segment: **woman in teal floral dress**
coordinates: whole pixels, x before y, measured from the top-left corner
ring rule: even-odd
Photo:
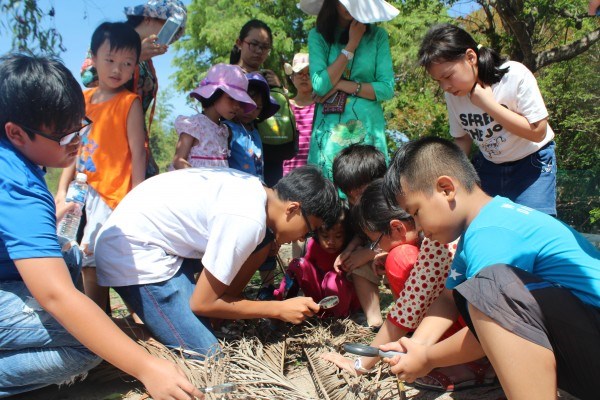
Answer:
[[[392,98],[394,93],[394,76],[387,31],[370,23],[389,20],[396,16],[398,11],[383,0],[374,0],[369,2],[370,9],[366,9],[358,0],[306,0],[300,2],[300,8],[310,14],[318,14],[316,27],[309,32],[308,41],[310,60],[310,72],[317,103],[308,159],[309,164],[318,165],[327,177],[332,178],[331,168],[334,157],[343,149],[354,143],[372,144],[387,156],[387,148],[385,132],[386,123],[384,117],[381,102]],[[322,113],[339,90],[348,96],[343,111],[339,113]]]

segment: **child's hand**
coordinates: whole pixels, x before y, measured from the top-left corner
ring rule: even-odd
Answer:
[[[62,219],[67,213],[72,211],[80,207],[77,203],[73,202],[64,202],[64,201],[56,205],[56,219],[57,223],[61,221]]]
[[[363,247],[359,247],[353,251],[343,264],[343,268],[346,272],[350,272],[355,269],[360,267],[370,262],[374,259],[375,253],[369,249]]]
[[[352,359],[345,357],[340,354],[336,352],[328,352],[320,355],[319,357],[334,364],[338,367],[350,373],[351,375],[356,376],[357,372],[354,367],[354,362]]]
[[[146,61],[151,59],[152,57],[164,54],[168,49],[168,45],[161,45],[156,43],[157,35],[151,35],[146,38],[141,42],[141,46],[140,61]]]
[[[163,359],[152,357],[151,362],[145,363],[144,368],[139,378],[145,386],[152,398],[156,400],[165,400],[170,399],[185,400],[189,400],[192,395],[199,399],[204,399],[204,395],[189,381],[181,369],[171,362]]]
[[[349,251],[344,250],[343,252],[339,254],[334,262],[333,267],[335,271],[338,275],[341,274],[344,269],[344,263],[346,259],[350,256],[351,252]]]
[[[385,351],[394,351],[405,352],[405,355],[397,355],[390,359],[385,357],[382,361],[389,363],[391,372],[397,375],[399,379],[410,383],[430,372],[434,368],[429,364],[426,352],[427,347],[417,343],[406,337],[402,337],[398,342],[392,342],[378,347]]]
[[[376,254],[371,264],[372,269],[375,274],[381,276],[385,275],[385,264],[387,257],[388,253],[384,252],[383,252]]]
[[[486,111],[489,108],[489,104],[492,104],[496,102],[495,98],[494,98],[491,86],[487,85],[482,86],[482,83],[477,82],[472,89],[469,97],[472,103],[476,106]]]
[[[308,317],[312,316],[321,309],[318,304],[314,302],[312,298],[308,297],[297,297],[278,302],[270,302],[270,304],[278,304],[281,306],[279,312],[278,318],[286,322],[290,322],[294,324],[298,324],[304,321]]]
[[[280,81],[277,75],[271,70],[267,69],[264,69],[260,71],[260,72],[267,81],[270,87],[280,87],[282,86]]]

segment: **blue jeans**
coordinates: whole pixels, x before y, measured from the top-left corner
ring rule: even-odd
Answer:
[[[100,363],[101,359],[84,347],[49,314],[41,307],[28,290],[23,281],[0,281],[0,398],[33,390],[54,384],[68,383]],[[77,246],[63,254],[72,277],[76,278],[79,274],[81,266],[81,252]]]
[[[479,152],[473,157],[473,164],[481,180],[483,190],[491,196],[501,196],[506,197],[515,202],[556,217],[556,180],[557,170],[554,141],[551,141],[538,151],[517,161],[498,164],[489,161]]]
[[[198,260],[185,260],[176,274],[171,278],[165,281],[156,283],[118,287],[114,288],[131,309],[136,312],[156,339],[169,348],[186,350],[186,354],[192,357],[202,358],[207,355],[214,355],[221,351],[217,340],[212,331],[209,319],[195,315],[191,310],[189,302],[195,287],[194,273],[200,270],[201,266]]]

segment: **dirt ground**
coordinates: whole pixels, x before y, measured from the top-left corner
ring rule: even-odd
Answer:
[[[11,397],[17,400],[61,400],[65,399],[74,400],[110,400],[115,399],[138,400],[146,399],[140,382],[131,377],[125,375],[105,362],[91,372],[87,378],[72,385],[60,387],[52,386],[28,393]],[[407,384],[407,399],[430,400],[496,400],[505,399],[502,389],[497,386],[466,390],[453,393],[443,393],[419,390]],[[315,382],[306,365],[306,360],[299,359],[292,362],[286,377],[305,393],[307,399],[325,398],[318,394]],[[113,291],[111,301],[114,316],[121,317],[127,315],[127,311],[117,295]],[[287,246],[280,254],[281,258],[287,261],[290,257],[290,250]],[[561,394],[561,399],[577,400],[566,394]],[[234,399],[241,397],[231,396],[222,398]]]

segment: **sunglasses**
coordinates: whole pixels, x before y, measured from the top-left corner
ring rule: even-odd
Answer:
[[[305,239],[311,238],[316,236],[316,232],[314,231],[306,214],[303,208],[300,205],[300,210],[303,217],[308,230],[308,231],[305,235]]]
[[[376,241],[370,243],[368,247],[369,249],[370,250],[376,252],[381,252],[382,250],[379,244],[382,239],[384,235],[384,232],[382,232]]]
[[[70,144],[75,138],[83,135],[89,131],[89,128],[92,122],[89,118],[85,117],[81,120],[82,125],[76,129],[67,133],[65,133],[59,136],[51,135],[47,133],[34,129],[21,125],[19,125],[24,131],[31,135],[33,134],[38,135],[50,140],[57,142],[61,146],[66,146]]]

